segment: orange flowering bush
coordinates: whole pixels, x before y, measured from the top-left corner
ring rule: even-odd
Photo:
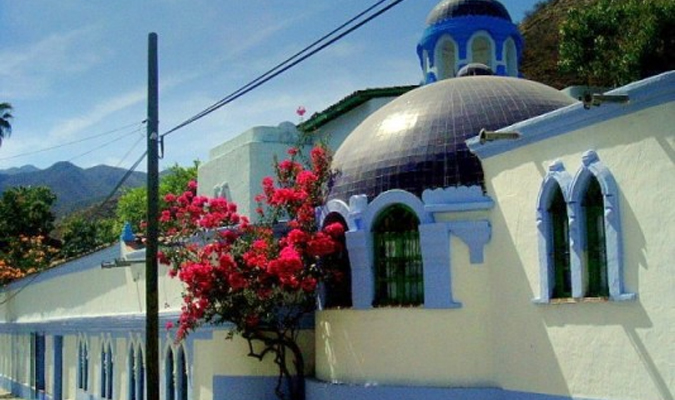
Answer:
[[[16,238],[13,238],[7,242],[5,247],[0,254],[0,286],[48,267],[58,252],[58,250],[47,243],[48,241],[44,236],[40,235],[34,236],[20,235]]]
[[[302,398],[303,358],[296,341],[302,318],[315,309],[317,284],[331,275],[329,266],[320,264],[321,258],[339,250],[338,237],[344,234],[341,224],[330,225],[321,230],[317,226],[316,209],[324,203],[324,197],[330,177],[330,156],[324,147],[314,147],[305,166],[297,149],[288,150],[290,158],[276,164],[276,180],[266,177],[262,183],[262,193],[256,197],[258,221],[253,223],[238,214],[236,205],[222,198],[209,198],[196,195],[196,184],[192,183],[184,194],[165,196],[168,207],[161,215],[160,224],[164,245],[160,254],[160,261],[171,266],[171,274],[184,283],[183,305],[177,328],[178,340],[203,323],[233,324],[233,330],[251,341],[262,341],[266,349],[256,353],[252,344],[250,355],[260,358],[271,352],[280,370],[277,394],[280,398]],[[294,375],[287,363],[287,350],[294,356]],[[284,377],[287,391],[281,390]]]

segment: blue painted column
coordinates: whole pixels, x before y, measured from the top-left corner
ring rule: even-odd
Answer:
[[[424,307],[432,309],[457,308],[462,306],[460,303],[455,302],[452,295],[450,237],[449,226],[445,223],[432,223],[420,225],[419,230],[424,272]]]
[[[53,363],[54,361],[53,370],[53,381],[52,396],[53,400],[62,400],[63,371],[63,336],[53,336],[53,350],[54,354]]]
[[[346,233],[346,242],[349,249],[349,254],[352,276],[352,301],[354,309],[371,309],[374,296],[374,278],[372,265],[373,261],[372,252],[372,235],[368,232],[361,230],[359,231],[350,231]]]

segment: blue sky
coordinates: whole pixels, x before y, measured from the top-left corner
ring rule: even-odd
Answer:
[[[0,169],[31,164],[44,169],[59,161],[70,161],[84,168],[104,164],[128,168],[145,150],[145,128],[139,124],[146,116],[148,32],[156,32],[159,37],[160,89],[160,132],[165,132],[230,93],[372,4],[374,0],[60,0],[0,1],[0,102],[11,102],[14,107],[13,135],[0,146]],[[207,161],[209,149],[253,126],[278,124],[283,121],[299,122],[295,110],[302,105],[307,109],[307,116],[323,109],[358,89],[418,83],[422,79],[414,48],[425,27],[425,17],[439,0],[406,0],[344,39],[251,93],[166,138],[165,157],[159,165],[162,169],[174,164],[191,165],[193,160]],[[516,22],[535,4],[537,0],[511,1],[502,1]],[[145,170],[145,160],[138,169]]]

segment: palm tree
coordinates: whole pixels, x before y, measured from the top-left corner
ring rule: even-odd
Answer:
[[[9,137],[11,134],[12,127],[9,121],[13,118],[12,113],[11,115],[12,108],[11,104],[7,103],[0,103],[0,147],[2,144],[2,140]]]

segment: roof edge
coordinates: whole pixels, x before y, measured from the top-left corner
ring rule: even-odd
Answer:
[[[336,103],[330,106],[324,110],[313,114],[308,120],[296,125],[300,131],[309,132],[313,131],[344,114],[372,99],[383,97],[397,97],[419,87],[419,85],[409,85],[405,86],[398,86],[358,90],[340,100]]]

